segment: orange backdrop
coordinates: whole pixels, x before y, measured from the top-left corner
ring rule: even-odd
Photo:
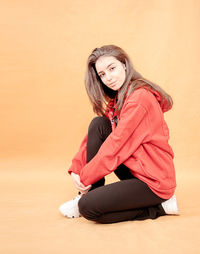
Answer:
[[[196,0],[113,0],[107,1],[83,0],[23,0],[13,1],[9,0],[1,2],[0,15],[0,27],[1,31],[0,48],[0,190],[1,217],[0,215],[1,235],[0,252],[6,254],[46,253],[51,254],[67,252],[72,253],[116,253],[155,253],[200,254],[199,224],[199,216],[200,202],[199,198],[200,126],[200,78],[199,74],[200,44],[200,1]],[[175,154],[175,164],[177,175],[177,195],[182,216],[165,216],[154,221],[128,222],[112,225],[99,225],[81,218],[77,220],[68,220],[60,216],[57,208],[61,203],[71,199],[77,194],[70,177],[66,172],[73,156],[76,152],[94,114],[84,87],[84,78],[87,59],[92,50],[106,44],[115,44],[123,48],[130,56],[136,69],[145,77],[163,87],[174,99],[174,108],[164,115],[170,129],[170,142]]]
[[[0,146],[1,158],[9,157],[40,156],[53,156],[68,160],[74,155],[93,115],[92,109],[84,87],[84,77],[87,57],[94,48],[107,44],[116,44],[123,48],[129,53],[136,68],[144,76],[162,86],[174,98],[174,108],[166,116],[170,131],[171,137],[170,141],[177,156],[199,156],[199,137],[200,109],[199,105],[200,87],[200,78],[198,74],[200,53],[200,36],[199,1],[149,1],[139,1],[133,0],[123,1],[105,1],[95,2],[91,0],[86,1],[62,1],[25,1],[21,0],[11,4],[7,2],[2,3],[0,18],[3,21],[0,52],[1,86],[0,112],[1,120],[0,130],[1,140]]]

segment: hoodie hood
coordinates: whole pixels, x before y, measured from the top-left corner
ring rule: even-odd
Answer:
[[[143,88],[149,91],[154,95],[160,106],[163,113],[167,112],[168,111],[172,108],[172,105],[168,104],[168,103],[164,96],[162,100],[162,98],[160,93],[152,88],[153,87],[146,87],[144,86],[140,88]],[[110,101],[107,106],[107,108],[105,114],[106,115],[108,116],[108,113],[109,111],[112,116],[112,118],[116,115],[120,114],[119,113],[118,111],[113,109],[113,107],[117,102],[118,98],[118,94],[116,94],[115,98],[111,100]],[[126,93],[126,95],[128,91],[130,87],[128,87]]]
[[[168,111],[172,108],[172,104],[171,106],[170,103],[169,104],[164,96],[162,100],[162,98],[161,94],[157,91],[155,90],[151,87],[141,86],[143,87],[140,87],[137,89],[142,88],[146,89],[146,90],[151,92],[155,97],[159,104],[163,113]],[[127,89],[126,94],[128,93],[130,86]]]
[[[163,113],[169,111],[172,107],[165,98],[164,96],[162,101],[162,99],[161,95],[158,91],[151,89],[150,90],[152,93],[156,98],[163,112]]]

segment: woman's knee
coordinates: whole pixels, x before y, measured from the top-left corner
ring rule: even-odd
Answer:
[[[88,132],[94,132],[98,131],[101,135],[109,135],[112,131],[112,127],[110,121],[107,117],[103,116],[98,116],[94,118],[93,119],[90,124],[88,130]]]
[[[110,125],[110,120],[104,116],[98,116],[94,118],[93,118],[89,126],[89,129],[95,128],[101,126],[110,126],[111,124]]]

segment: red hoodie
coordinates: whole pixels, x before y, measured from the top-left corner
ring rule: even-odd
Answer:
[[[80,175],[81,182],[86,186],[94,183],[112,172],[122,163],[128,167],[133,175],[147,184],[153,192],[161,198],[168,199],[174,194],[176,183],[175,171],[173,162],[174,154],[171,147],[168,143],[169,137],[169,130],[162,114],[172,108],[167,105],[165,98],[161,104],[161,95],[156,91],[152,90],[148,91],[144,86],[132,92],[125,100],[118,119],[119,119],[117,126],[113,123],[112,126],[113,130],[102,145],[96,155],[86,164],[86,154],[87,134],[84,138],[77,153],[73,159],[72,164],[68,171],[69,175],[73,172]],[[111,120],[112,112],[109,112],[105,115]]]

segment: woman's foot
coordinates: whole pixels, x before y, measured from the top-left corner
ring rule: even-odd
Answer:
[[[179,209],[178,207],[177,200],[175,195],[174,194],[171,198],[166,201],[165,201],[162,203],[161,204],[166,214],[173,215],[180,215]]]
[[[79,211],[78,204],[78,202],[82,195],[77,195],[76,197],[69,201],[62,204],[59,208],[60,212],[65,216],[71,218],[76,218],[81,217],[81,215]]]

